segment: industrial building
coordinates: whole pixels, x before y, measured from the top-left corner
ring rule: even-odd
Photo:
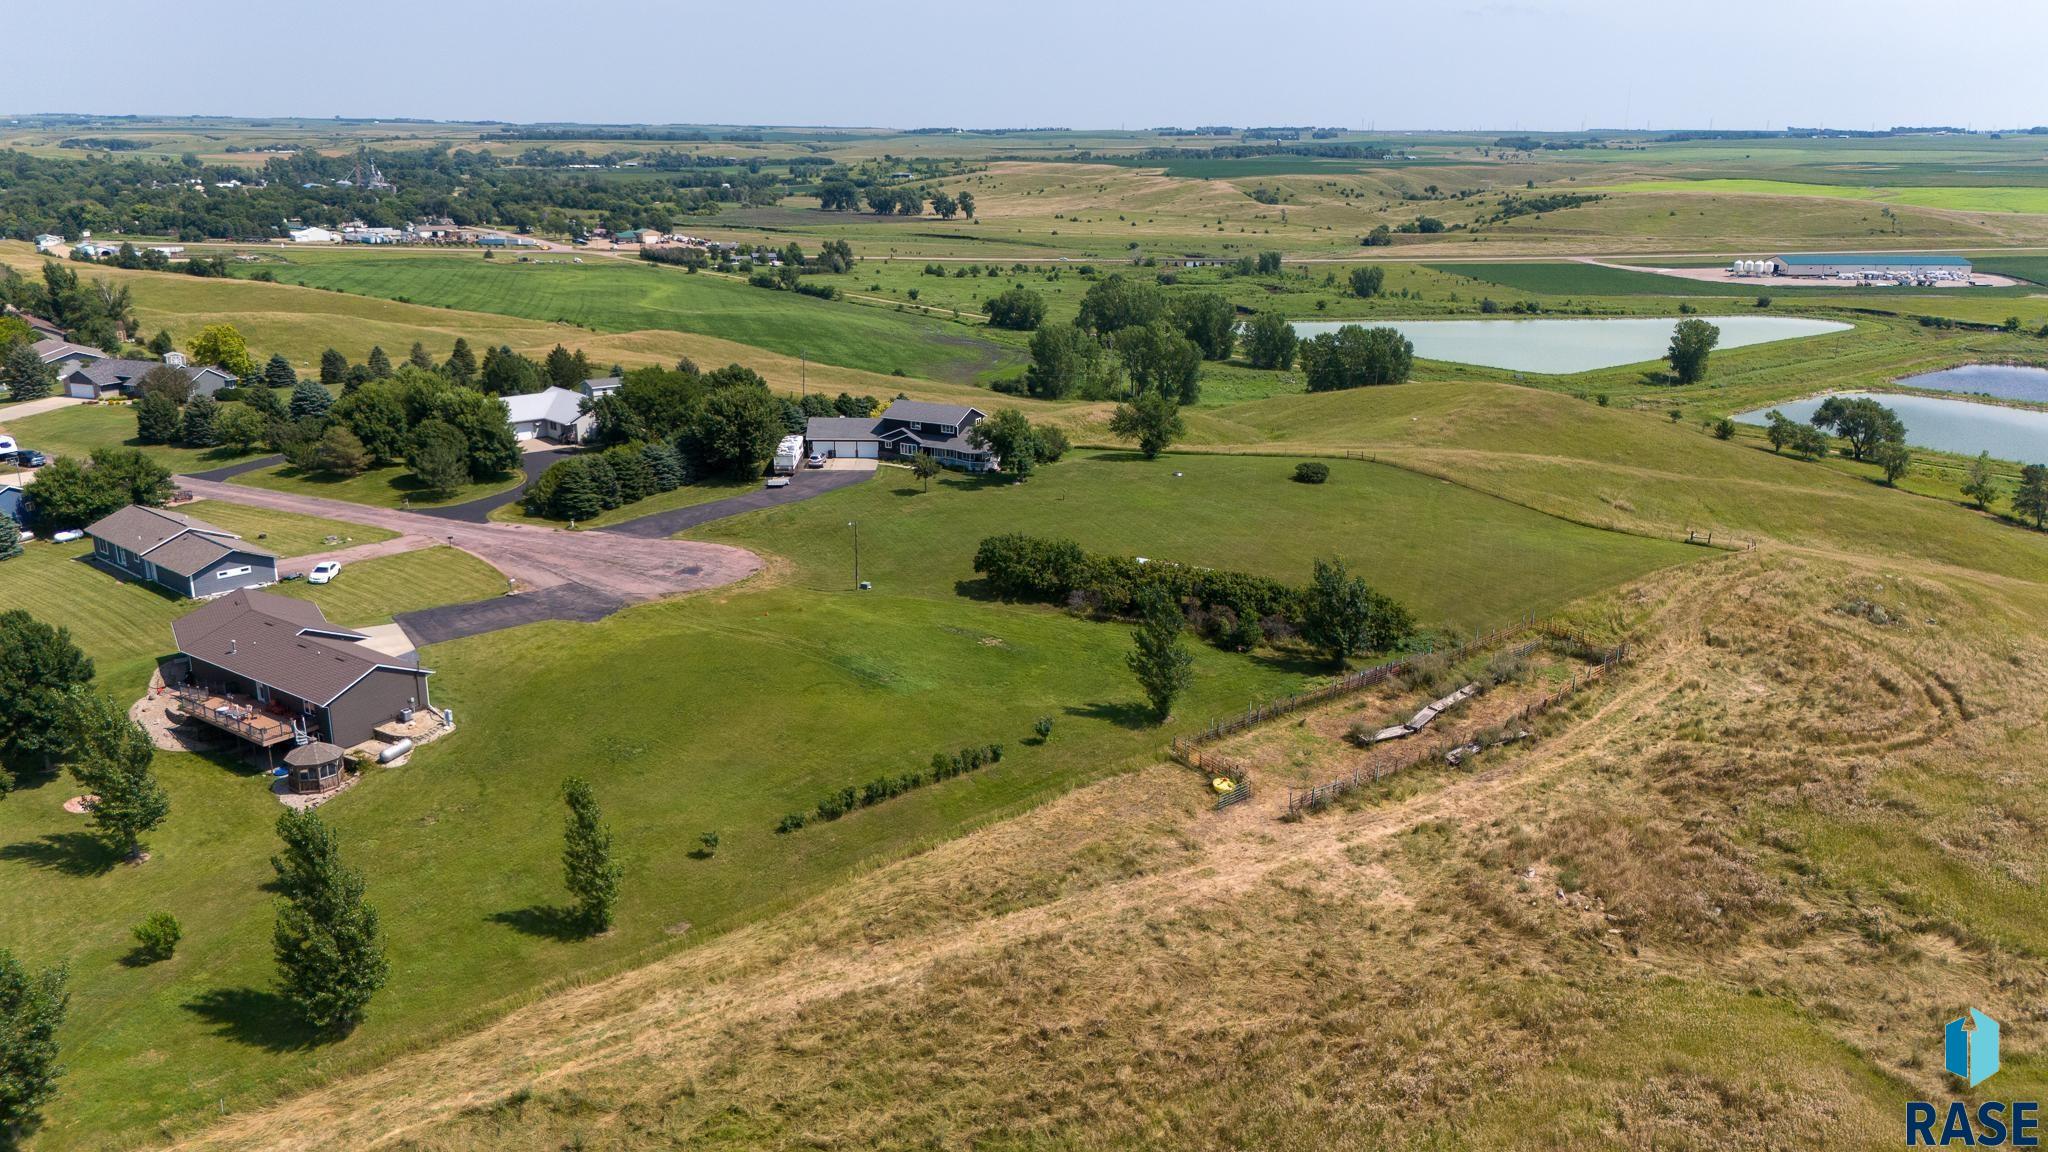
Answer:
[[[1729,269],[1737,275],[1774,276],[1835,279],[1969,280],[1973,266],[1968,259],[1956,255],[1913,253],[1818,253],[1778,255],[1765,260],[1739,260]]]

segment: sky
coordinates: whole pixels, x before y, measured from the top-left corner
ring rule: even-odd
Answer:
[[[2048,123],[2048,85],[2040,82],[2039,47],[2048,40],[2045,0],[1592,0],[1290,0],[1287,4],[1201,0],[1048,0],[944,5],[670,0],[349,0],[69,0],[61,23],[95,44],[96,64],[67,49],[0,51],[0,113],[68,112],[773,125],[1130,128],[1199,124],[1471,129],[1886,127],[1899,124],[2002,128]],[[130,55],[149,66],[100,66]]]

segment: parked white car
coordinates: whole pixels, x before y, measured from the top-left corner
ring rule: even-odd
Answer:
[[[308,582],[312,584],[324,584],[332,581],[339,573],[342,567],[341,563],[336,561],[324,561],[312,567],[307,576]]]

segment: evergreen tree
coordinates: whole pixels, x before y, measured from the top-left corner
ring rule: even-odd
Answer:
[[[141,850],[141,836],[160,825],[169,812],[169,800],[151,771],[154,748],[148,734],[107,698],[85,687],[71,693],[69,722],[71,742],[67,752],[71,774],[86,793],[95,797],[90,806],[90,821],[111,849],[126,857],[135,857]]]
[[[423,342],[415,341],[412,346],[408,358],[408,363],[417,368],[428,371],[434,370],[436,366],[431,356],[424,346]]]
[[[267,363],[263,375],[262,383],[272,389],[290,389],[298,383],[296,373],[289,361],[281,354],[274,354]]]
[[[285,419],[287,412],[287,406],[284,398],[265,383],[252,387],[242,389],[239,394],[242,403],[265,418]],[[290,387],[295,391],[298,384],[296,380]]]
[[[320,361],[319,382],[330,388],[338,387],[344,382],[349,366],[348,359],[335,349],[329,348],[322,352]]]
[[[1162,588],[1148,587],[1139,592],[1138,603],[1141,618],[1134,635],[1134,649],[1127,656],[1127,664],[1138,680],[1159,721],[1164,722],[1170,714],[1172,703],[1191,683],[1193,659],[1182,636],[1185,620],[1179,608]]]
[[[325,416],[332,404],[332,395],[322,383],[309,380],[300,380],[292,392],[289,407],[289,414],[294,421]]]
[[[549,383],[568,389],[574,390],[584,379],[573,356],[562,344],[556,344],[547,355],[544,364],[544,373]]]
[[[687,478],[679,455],[671,445],[660,443],[643,444],[640,450],[653,476],[656,490],[664,492],[680,488]]]
[[[565,884],[577,903],[576,914],[585,931],[595,935],[611,928],[623,869],[612,857],[612,832],[604,822],[591,785],[578,777],[571,777],[563,784],[563,794],[569,810],[565,826],[564,862]]]
[[[604,509],[603,498],[587,467],[578,466],[565,469],[554,491],[552,498],[553,513],[556,518],[571,521],[588,521],[600,515]]]
[[[219,443],[218,424],[220,405],[211,396],[197,395],[187,404],[183,414],[181,437],[183,444],[195,447],[214,447]]]
[[[137,439],[144,444],[170,444],[178,441],[183,429],[183,415],[178,403],[165,393],[147,392],[134,405],[137,424]]]
[[[29,343],[17,341],[8,347],[4,356],[0,358],[0,383],[7,387],[9,400],[31,400],[45,398],[54,391],[57,383],[57,371],[54,366],[45,364]]]
[[[160,359],[165,354],[175,350],[176,345],[167,330],[160,329],[147,343],[147,348],[150,353]]]
[[[443,368],[444,373],[454,382],[461,385],[469,385],[475,380],[478,370],[477,361],[466,339],[457,337],[450,355]]]
[[[6,948],[0,948],[0,1147],[11,1147],[24,1129],[38,1118],[41,1106],[54,1094],[56,1078],[61,1074],[56,1036],[68,1007],[68,972],[60,966],[32,976]]]
[[[282,898],[277,908],[273,940],[281,992],[306,1024],[321,1031],[347,1031],[361,1020],[371,998],[384,984],[389,974],[376,912],[365,900],[362,874],[344,865],[335,833],[312,811],[294,811],[281,815],[276,826],[285,850],[271,859]]]
[[[0,513],[0,560],[12,559],[23,554],[19,525],[10,517]]]
[[[367,360],[367,368],[372,379],[383,379],[391,376],[393,369],[391,362],[388,356],[380,346],[373,346]]]

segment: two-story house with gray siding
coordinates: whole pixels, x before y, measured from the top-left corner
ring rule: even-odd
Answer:
[[[157,585],[180,596],[207,599],[240,589],[277,582],[277,555],[244,543],[240,536],[194,518],[160,509],[131,504],[108,515],[84,529],[94,542],[94,560],[133,578]]]
[[[330,624],[313,603],[245,588],[220,597],[173,622],[174,637],[185,664],[182,684],[175,668],[167,671],[183,714],[235,734],[256,747],[320,741],[346,748],[375,739],[377,727],[432,707],[427,684],[432,671],[419,666],[416,656],[393,657],[363,644],[364,635]]]
[[[878,417],[814,417],[807,420],[806,438],[808,451],[829,458],[886,458],[909,459],[921,454],[933,455],[945,465],[973,471],[987,471],[1000,467],[1000,459],[986,448],[973,444],[969,430],[986,416],[978,409],[968,406],[897,399]]]

